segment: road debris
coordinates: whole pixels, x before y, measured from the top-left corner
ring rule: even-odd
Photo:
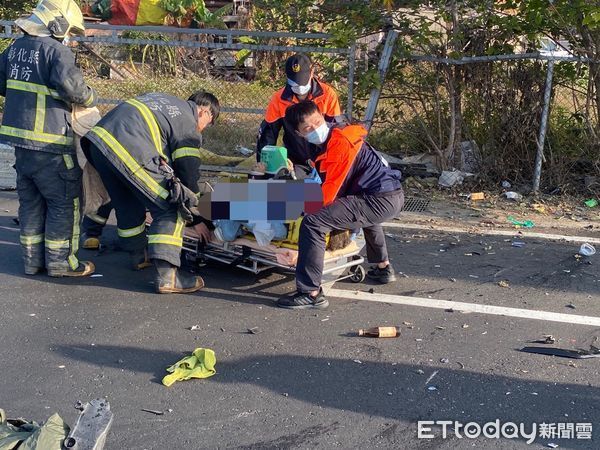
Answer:
[[[424,384],[426,385],[429,384],[430,381],[437,375],[439,371],[437,370],[435,370],[429,377],[425,382]]]
[[[475,201],[484,200],[485,198],[485,196],[483,192],[477,192],[475,193],[471,193],[469,197],[471,201]]]
[[[595,254],[596,250],[594,246],[588,243],[583,243],[585,244],[582,244],[579,250],[579,255],[586,256],[591,256]]]
[[[511,187],[511,183],[509,181],[503,180],[501,184],[502,188],[506,189],[510,189]]]
[[[94,278],[99,277],[103,277],[103,275],[101,274],[93,274],[89,277]]]
[[[437,387],[435,386],[428,386],[428,388],[426,388],[430,391],[437,391]]]
[[[522,248],[525,247],[526,243],[522,241],[513,241],[511,244],[512,247]]]
[[[194,325],[188,328],[188,329],[192,331],[195,331],[200,329],[201,328],[200,325]]]
[[[523,198],[524,197],[520,194],[516,192],[512,191],[508,191],[503,193],[503,195],[509,200],[517,201],[517,202],[522,200]]]
[[[576,349],[578,350],[556,348],[542,347],[524,347],[519,351],[530,353],[540,354],[561,357],[575,359],[584,359],[595,358],[600,357],[600,352],[594,346],[590,350]]]
[[[570,303],[564,306],[571,309],[576,309],[576,306],[574,304]]]
[[[440,361],[441,363],[445,364],[449,363],[449,359],[447,358],[441,358]]]
[[[379,338],[387,338],[398,337],[400,334],[400,327],[390,326],[385,327],[374,327],[366,329],[359,329],[357,334],[359,336]]]
[[[423,375],[426,373],[421,369],[417,369],[416,373],[421,374],[419,375]]]
[[[252,328],[248,328],[247,330],[247,334],[254,334],[252,335],[258,334],[262,331],[258,329],[260,328],[258,327],[254,327]]]
[[[160,411],[156,410],[142,408],[141,411],[142,411],[150,413],[157,415],[164,415],[164,411]]]
[[[506,280],[502,280],[498,282],[498,286],[502,287],[503,288],[510,288],[510,285],[508,281]]]
[[[516,219],[512,216],[507,216],[507,220],[516,227],[518,228],[522,227],[527,228],[532,228],[535,226],[533,222],[534,221],[529,220],[521,221]]]
[[[453,282],[457,282],[458,281],[454,278],[449,278],[449,281]]]
[[[599,203],[597,199],[589,199],[584,202],[584,204],[589,208],[593,208],[597,206],[598,206]]]
[[[358,364],[362,364],[362,361],[358,359],[354,359],[353,362]]]

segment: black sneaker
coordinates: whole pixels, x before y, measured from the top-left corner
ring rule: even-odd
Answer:
[[[277,301],[277,305],[282,308],[291,309],[326,309],[329,304],[323,293],[322,289],[320,289],[316,297],[312,297],[309,293],[304,293],[296,292],[295,294],[282,297]]]
[[[396,280],[396,278],[393,267],[389,263],[383,270],[377,266],[373,266],[367,273],[367,277],[380,283],[385,284],[392,282]]]

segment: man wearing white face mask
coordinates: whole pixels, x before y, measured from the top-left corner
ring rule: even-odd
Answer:
[[[325,235],[334,230],[349,230],[363,228],[365,235],[368,262],[375,264],[367,274],[369,278],[381,283],[388,283],[395,280],[395,274],[388,257],[382,223],[399,215],[405,201],[400,181],[401,175],[399,171],[391,169],[365,140],[368,131],[360,125],[330,126],[325,119],[314,102],[306,101],[289,107],[286,112],[286,119],[298,135],[320,148],[314,162],[322,182],[323,206],[317,213],[305,215],[301,223],[298,246],[299,251],[296,269],[296,279],[297,293],[278,299],[278,306],[290,309],[323,309],[329,306],[321,288],[321,283],[325,250]]]
[[[276,145],[281,129],[284,129],[283,144],[287,149],[289,158],[295,166],[305,165],[309,159],[313,159],[317,150],[316,146],[298,136],[295,131],[285,120],[285,114],[288,107],[305,100],[312,100],[316,105],[328,123],[333,123],[340,119],[341,111],[337,94],[331,86],[315,78],[312,62],[309,57],[303,54],[296,54],[287,59],[285,67],[287,82],[285,87],[277,91],[271,99],[266,111],[265,118],[260,126],[257,144],[257,161],[260,162],[260,150],[266,145]]]

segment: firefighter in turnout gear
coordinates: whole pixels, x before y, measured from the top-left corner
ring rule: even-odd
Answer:
[[[117,218],[117,231],[123,246],[131,254],[132,269],[140,269],[153,263],[157,271],[155,287],[158,293],[184,293],[198,291],[204,284],[201,277],[179,270],[184,228],[187,219],[204,241],[210,238],[209,223],[196,215],[187,217],[182,214],[183,195],[185,190],[194,197],[199,191],[201,132],[218,118],[220,107],[217,98],[209,93],[201,91],[192,95],[187,101],[163,93],[150,93],[129,100],[115,107],[93,128],[82,139],[83,150],[98,172],[110,196]],[[146,234],[146,208],[151,214],[153,222]]]
[[[85,83],[81,71],[76,67],[73,52],[62,43],[72,34],[82,34],[84,30],[83,15],[73,0],[41,0],[29,18],[18,19],[16,23],[24,31],[24,36],[15,40],[0,56],[0,95],[5,97],[4,113],[0,130],[0,141],[15,147],[19,216],[21,231],[20,240],[23,250],[25,273],[32,275],[46,269],[51,277],[84,276],[94,273],[93,263],[78,260],[81,184],[81,170],[77,162],[70,122],[72,105],[94,106],[96,99],[94,91]]]

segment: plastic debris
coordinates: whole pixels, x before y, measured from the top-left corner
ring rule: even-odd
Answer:
[[[195,331],[200,329],[201,328],[200,325],[194,325],[188,328],[188,329],[192,331]]]
[[[520,221],[516,219],[512,216],[508,216],[507,219],[509,222],[517,227],[532,228],[534,227],[534,223],[530,220]]]
[[[554,443],[549,443],[546,445],[550,448],[558,448],[559,446],[558,444]]]
[[[505,180],[504,182],[503,180],[501,184],[502,188],[507,189],[511,188],[511,184],[510,182]]]
[[[513,241],[511,244],[512,247],[522,248],[523,247],[527,244],[526,243],[522,241]]]
[[[462,183],[464,179],[467,174],[461,171],[443,171],[440,176],[438,180],[438,186],[445,187],[449,188]]]
[[[516,192],[512,191],[508,191],[503,194],[508,200],[521,201],[523,198],[524,197],[520,194]]]
[[[587,207],[592,208],[597,207],[599,203],[597,199],[589,199],[584,202],[584,203]]]
[[[428,388],[426,388],[430,391],[437,391],[437,387],[435,386],[428,386]]]
[[[93,274],[89,277],[93,278],[98,277],[103,277],[103,275],[101,274]]]
[[[445,364],[449,363],[449,359],[447,358],[441,358],[440,361],[441,363]]]
[[[503,288],[509,288],[510,286],[509,282],[506,280],[502,280],[498,282],[498,286],[502,287]]]
[[[247,334],[257,334],[261,332],[258,327],[254,327],[252,328],[248,328],[247,330]]]
[[[596,250],[594,246],[588,243],[585,243],[581,245],[579,252],[580,255],[585,256],[591,256],[595,254]]]
[[[471,193],[469,197],[471,201],[473,201],[484,200],[485,196],[483,192],[479,192],[475,193]]]

